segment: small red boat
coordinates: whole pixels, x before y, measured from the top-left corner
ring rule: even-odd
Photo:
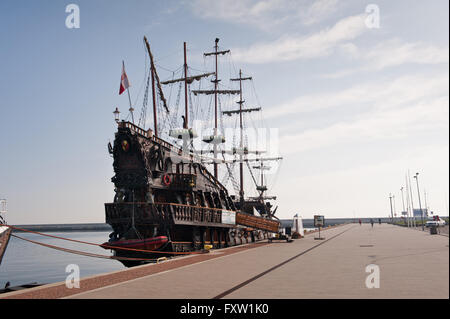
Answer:
[[[119,240],[111,242],[102,243],[101,247],[105,249],[114,249],[114,247],[126,248],[152,251],[157,250],[164,246],[168,241],[168,237],[164,236],[160,236],[156,237],[141,239],[137,239]]]

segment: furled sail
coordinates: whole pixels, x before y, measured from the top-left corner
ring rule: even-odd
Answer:
[[[198,135],[195,131],[195,130],[191,128],[189,129],[179,128],[181,129],[173,129],[169,131],[169,136],[180,139],[192,139],[198,137]]]
[[[187,84],[191,84],[194,80],[199,81],[204,77],[206,77],[216,74],[213,72],[209,73],[208,73],[192,76],[185,78],[184,77],[182,78],[175,79],[161,82],[161,84],[165,85],[174,83],[178,82],[182,82],[186,80]]]
[[[225,143],[225,137],[221,135],[211,135],[203,137],[202,141],[206,143],[217,144]]]
[[[239,110],[223,111],[222,114],[230,116],[233,114],[246,113],[247,113],[255,111],[259,111],[262,109],[259,107],[257,108],[250,108]]]
[[[217,93],[218,94],[239,94],[240,92],[240,90],[194,90],[191,92],[195,94],[193,95],[203,94],[208,95]]]

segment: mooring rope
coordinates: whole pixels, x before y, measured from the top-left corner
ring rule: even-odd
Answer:
[[[204,254],[204,252],[176,252],[164,251],[146,250],[130,248],[114,246],[99,244],[83,241],[68,238],[52,235],[47,234],[35,231],[25,229],[9,225],[0,224],[0,226],[5,226],[17,230],[30,233],[62,240],[64,240],[84,244],[96,246],[101,247],[106,249],[121,250],[125,250],[132,251],[149,253],[170,254],[179,255],[200,254]]]
[[[157,261],[157,259],[132,258],[128,257],[121,257],[104,255],[86,252],[70,249],[57,246],[43,243],[28,239],[12,234],[11,236],[28,242],[49,248],[74,254],[80,255],[97,258],[108,259],[138,261]]]

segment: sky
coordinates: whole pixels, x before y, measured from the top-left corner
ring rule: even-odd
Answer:
[[[0,57],[2,73],[0,80],[0,197],[8,200],[7,221],[12,224],[76,223],[104,222],[104,202],[111,202],[114,194],[111,179],[114,173],[106,145],[113,140],[116,128],[112,112],[117,106],[126,113],[128,97],[118,94],[122,59],[126,65],[132,99],[138,101],[147,62],[142,39],[146,35],[164,79],[164,69],[173,70],[182,65],[182,44],[187,41],[190,66],[205,71],[202,53],[212,50],[215,38],[220,38],[220,48],[231,50],[232,73],[241,68],[252,78],[266,124],[278,131],[279,152],[283,160],[269,186],[272,194],[277,196],[278,218],[290,218],[297,213],[305,219],[319,213],[327,218],[348,217],[387,217],[390,213],[389,193],[394,195],[397,215],[402,209],[401,188],[405,186],[405,174],[419,172],[419,188],[423,207],[426,193],[427,206],[438,215],[448,215],[449,168],[449,3],[445,0],[421,1],[417,0],[377,1],[336,0],[148,1],[91,0],[55,1],[4,0],[0,2]],[[80,16],[79,28],[68,28],[66,6],[72,3],[78,5]],[[418,206],[417,187],[413,178],[414,205]]]

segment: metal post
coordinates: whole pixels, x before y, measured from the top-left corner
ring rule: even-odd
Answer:
[[[420,194],[418,178],[419,173],[416,173],[414,177],[416,179],[418,195],[419,204],[419,208],[421,213],[422,226],[422,230],[424,230],[424,221],[423,210],[422,210]]]
[[[396,212],[396,208],[395,195],[392,195],[393,201],[393,208],[394,214],[393,218],[395,222],[395,220],[397,211]]]
[[[404,190],[403,185],[400,190],[401,190],[402,200],[402,206],[403,208],[402,215],[403,217],[403,212],[406,212],[405,207],[404,197],[403,190],[403,188]],[[409,216],[406,216],[406,219],[408,227],[409,227],[409,221],[407,217]]]
[[[392,225],[394,223],[393,218],[393,212],[392,199],[392,195],[390,192],[389,197],[390,201],[391,215],[391,221]]]
[[[413,196],[411,182],[410,177],[410,173],[408,169],[409,190],[410,194],[411,204],[412,213],[413,223],[414,227],[416,227],[416,221],[414,213],[414,211]]]
[[[405,174],[406,189],[406,193],[407,209],[408,223],[409,227],[412,227],[411,209],[410,199],[409,190],[407,175]]]

